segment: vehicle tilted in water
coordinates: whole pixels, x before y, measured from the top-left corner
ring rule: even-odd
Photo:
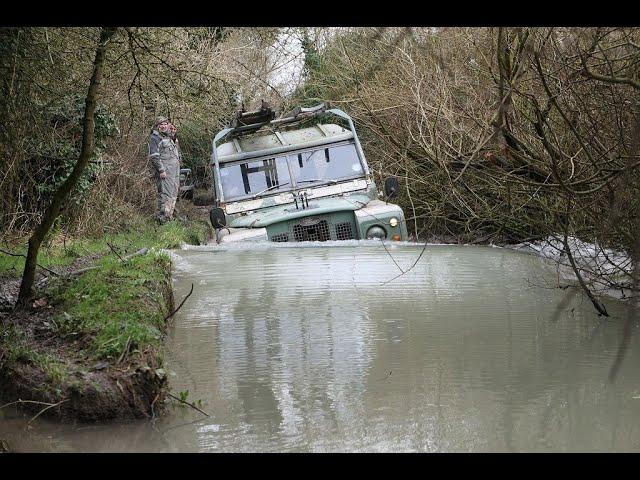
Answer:
[[[216,230],[218,243],[241,241],[259,241],[290,242],[365,239],[407,240],[407,231],[404,214],[400,207],[379,199],[378,190],[369,169],[351,118],[340,109],[328,109],[322,104],[312,108],[297,108],[286,117],[275,119],[273,111],[263,104],[261,110],[239,113],[232,126],[221,131],[214,137],[212,159],[215,205],[210,214],[211,223]],[[385,181],[385,201],[396,197],[398,187],[397,179],[390,178]],[[321,122],[328,117],[343,124]]]

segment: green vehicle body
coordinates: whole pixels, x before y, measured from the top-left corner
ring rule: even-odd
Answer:
[[[215,206],[211,213],[211,220],[216,230],[217,242],[223,244],[241,241],[262,241],[287,242],[367,239],[407,240],[407,231],[404,213],[399,206],[382,200],[369,169],[351,118],[345,113],[338,109],[326,110],[322,105],[311,109],[298,109],[292,117],[222,130],[214,137],[211,164],[213,171]],[[339,117],[349,128],[333,123],[316,121],[313,125],[302,127],[295,125],[302,121],[315,120],[329,115]]]

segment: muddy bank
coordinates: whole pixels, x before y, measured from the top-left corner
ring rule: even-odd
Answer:
[[[163,342],[174,305],[171,284],[171,259],[161,250],[176,247],[183,243],[206,243],[211,234],[202,222],[186,220],[161,226],[146,223],[136,230],[102,240],[109,245],[107,249],[78,258],[65,267],[56,266],[56,276],[41,268],[36,285],[36,294],[28,308],[13,311],[20,281],[13,270],[20,271],[19,267],[0,272],[0,400],[1,405],[13,403],[31,418],[36,415],[87,422],[148,418],[158,415],[163,408],[168,388],[163,356]],[[130,254],[139,250],[142,246],[147,247],[144,253],[129,258]],[[84,271],[79,275],[67,275],[79,269]]]
[[[61,285],[56,285],[40,293],[27,310],[5,311],[1,314],[2,336],[0,343],[0,396],[3,403],[17,402],[18,407],[29,413],[61,418],[66,420],[97,421],[151,417],[157,415],[163,404],[167,381],[162,367],[161,342],[135,345],[131,338],[119,357],[96,358],[92,344],[100,331],[78,328],[76,332],[61,328],[60,319],[68,315],[68,305],[56,294]],[[144,289],[158,294],[148,297],[142,311],[170,312],[173,307],[170,262],[157,262],[155,268],[164,270],[159,279],[145,281]],[[13,293],[17,281],[5,279],[4,284],[11,287],[4,292]]]
[[[158,414],[163,404],[166,382],[166,377],[156,375],[158,365],[154,353],[150,352],[138,361],[131,362],[124,368],[92,366],[82,362],[70,362],[69,372],[70,376],[67,380],[56,385],[54,390],[43,388],[49,381],[45,372],[39,366],[28,363],[18,362],[3,367],[0,371],[0,387],[3,391],[3,401],[17,401],[20,408],[29,414],[56,417],[63,420],[89,422],[153,417]]]

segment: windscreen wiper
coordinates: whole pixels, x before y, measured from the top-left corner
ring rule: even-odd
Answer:
[[[297,179],[296,184],[311,182],[325,181],[331,184],[337,184],[337,180],[332,179],[328,180],[324,179],[307,179],[303,180],[298,180]]]
[[[290,182],[286,182],[282,184],[273,185],[262,191],[257,193],[252,196],[253,199],[257,198],[258,196],[269,191],[279,187],[289,185]]]
[[[262,194],[272,190],[279,187],[288,185],[291,183],[289,182],[282,183],[284,184],[273,185],[253,195],[252,198],[255,199]],[[337,180],[331,179],[332,180],[318,179],[306,179],[302,180],[296,181],[296,184],[312,182],[325,181],[331,184],[338,184]]]

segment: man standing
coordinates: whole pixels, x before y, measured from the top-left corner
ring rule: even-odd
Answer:
[[[172,125],[166,117],[157,117],[155,121],[149,143],[149,158],[154,168],[157,187],[157,211],[156,218],[160,223],[164,223],[168,221],[172,218],[179,190],[179,176],[180,172],[179,157],[179,151],[174,141],[171,137],[171,129]]]
[[[175,125],[171,123],[169,125],[169,135],[170,137],[174,142],[176,146],[178,154],[179,159],[179,163],[182,164],[182,158],[179,141],[177,137],[177,129]]]

